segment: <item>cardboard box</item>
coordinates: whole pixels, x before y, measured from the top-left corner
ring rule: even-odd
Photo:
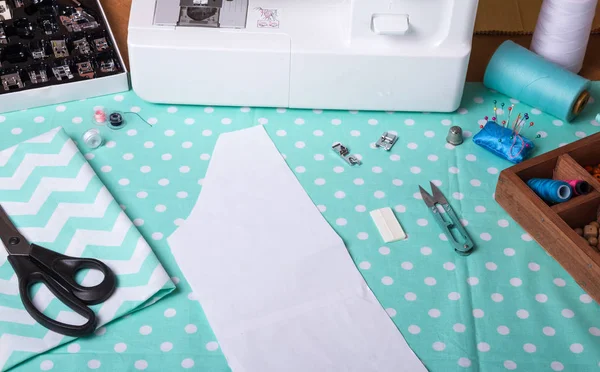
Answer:
[[[480,0],[478,13],[475,26],[475,32],[478,34],[504,34],[513,35],[530,34],[534,31],[543,0]],[[596,10],[596,16],[593,24],[592,33],[600,33],[600,5]]]
[[[114,72],[107,76],[97,77],[90,79],[77,79],[71,82],[60,82],[53,85],[44,84],[45,86],[14,91],[0,94],[0,113],[20,110],[65,102],[126,91],[130,89],[127,68],[116,43],[102,7],[98,0],[80,0],[83,5],[93,3],[100,12],[95,17],[100,17],[104,27],[106,36],[109,42],[111,53],[120,65],[119,72]],[[9,72],[5,63],[2,67],[2,74]],[[44,39],[51,39],[56,36],[48,36]],[[76,69],[71,69],[73,74],[77,74]],[[58,4],[65,4],[64,1],[59,0]],[[59,23],[60,28],[66,27]],[[21,69],[26,69],[20,64]]]

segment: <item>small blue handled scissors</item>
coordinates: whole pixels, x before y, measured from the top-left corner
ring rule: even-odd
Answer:
[[[12,266],[17,276],[21,300],[28,313],[41,325],[55,332],[72,337],[80,337],[93,333],[97,325],[96,315],[88,306],[104,302],[111,296],[116,288],[116,276],[107,265],[95,259],[69,257],[55,252],[34,244],[30,244],[14,225],[5,211],[0,204],[0,237],[8,253],[8,260]],[[33,305],[30,289],[35,283],[43,283],[62,302],[77,313],[86,318],[87,322],[82,325],[72,325],[59,322],[45,315]],[[99,270],[104,276],[103,282],[92,287],[85,287],[78,284],[75,280],[75,275],[81,269],[92,269]]]

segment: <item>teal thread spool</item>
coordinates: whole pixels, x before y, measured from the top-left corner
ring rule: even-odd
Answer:
[[[490,60],[484,76],[484,86],[519,100],[527,104],[538,108],[547,113],[567,121],[574,119],[585,107],[589,100],[590,81],[546,60],[540,56],[511,41],[506,41],[499,47]]]

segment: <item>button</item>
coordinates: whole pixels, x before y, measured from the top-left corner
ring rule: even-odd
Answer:
[[[376,14],[372,16],[372,29],[376,34],[383,35],[403,35],[407,33],[409,29],[409,18],[407,14]]]

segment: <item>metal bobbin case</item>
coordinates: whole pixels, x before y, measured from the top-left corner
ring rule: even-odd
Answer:
[[[463,132],[461,127],[459,126],[452,126],[449,130],[448,135],[446,139],[447,142],[452,145],[457,146],[463,143]]]

